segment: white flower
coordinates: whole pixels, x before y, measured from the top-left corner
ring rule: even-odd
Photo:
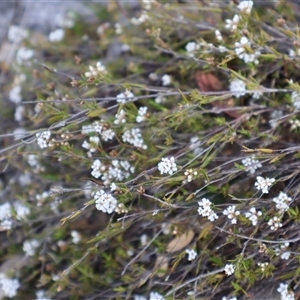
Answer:
[[[267,194],[269,193],[269,188],[275,181],[275,179],[273,178],[264,178],[260,176],[257,176],[256,179],[257,180],[255,184],[255,186],[257,189],[262,191],[262,193]]]
[[[186,249],[186,253],[188,254],[188,260],[190,261],[194,260],[197,256],[197,252],[193,249]]]
[[[23,41],[23,39],[27,38],[28,36],[28,31],[23,28],[20,27],[16,25],[11,25],[8,30],[8,40],[13,43],[19,43]]]
[[[291,254],[291,252],[287,251],[285,253],[284,251],[281,255],[281,259],[283,259],[288,260]]]
[[[81,238],[81,236],[78,231],[74,230],[72,230],[71,233],[72,238],[72,242],[75,244],[78,244],[80,242]]]
[[[235,52],[239,58],[244,60],[245,63],[255,62],[253,63],[257,64],[260,62],[256,59],[262,54],[258,51],[255,51],[251,53],[248,53],[248,50],[251,51],[251,44],[247,37],[243,36],[242,38],[241,36],[240,42],[236,42],[235,45]]]
[[[34,56],[35,52],[34,50],[23,47],[22,47],[17,51],[16,58],[18,63],[20,63],[20,64],[29,60]]]
[[[297,56],[300,56],[300,48],[297,48],[295,52],[293,49],[289,49],[289,55],[292,59],[293,58]]]
[[[215,30],[215,35],[218,41],[222,41],[223,39],[221,32],[219,30]]]
[[[37,291],[36,292],[36,299],[34,300],[51,300],[51,299],[47,297],[45,291],[43,290],[39,290]]]
[[[140,241],[142,246],[143,246],[147,245],[148,241],[148,237],[147,234],[142,234],[140,237]]]
[[[105,193],[103,190],[99,190],[101,191],[97,191],[94,197],[97,210],[99,210],[105,213],[111,214],[115,209],[117,205],[117,200],[110,194]]]
[[[184,184],[192,181],[194,176],[197,176],[198,174],[198,172],[193,170],[194,169],[190,169],[186,171],[185,170],[184,175],[186,178],[183,182]]]
[[[239,15],[235,14],[232,20],[228,19],[227,18],[225,28],[230,29],[228,30],[235,31],[237,29],[237,25],[238,25],[240,19]]]
[[[234,272],[235,267],[234,266],[233,264],[226,264],[224,268],[225,274],[228,276],[233,274]]]
[[[289,122],[291,125],[291,130],[292,130],[296,129],[300,127],[300,121],[296,119],[297,120],[289,120]]]
[[[102,73],[105,74],[107,73],[106,67],[99,61],[96,63],[96,67],[90,66],[89,67],[89,71],[87,72],[85,72],[85,76],[89,78],[93,78]]]
[[[295,298],[294,292],[290,291],[288,291],[288,284],[280,283],[280,285],[278,289],[277,290],[281,295],[281,300],[294,300]]]
[[[283,112],[280,110],[275,110],[270,114],[270,118],[269,123],[272,128],[273,128],[277,127],[278,123],[278,119],[279,119],[283,116]]]
[[[218,217],[216,213],[211,209],[211,201],[205,198],[202,199],[202,200],[198,202],[199,207],[198,210],[199,215],[206,217],[211,221],[218,219]]]
[[[293,93],[292,91],[291,98],[292,102],[295,108],[299,110],[300,108],[300,93],[295,91]]]
[[[261,163],[257,160],[255,160],[255,156],[253,155],[252,157],[248,157],[242,160],[242,162],[245,167],[246,171],[247,171],[251,174],[254,174],[256,169],[260,168],[262,167]]]
[[[190,138],[190,144],[189,149],[192,150],[193,150],[193,154],[196,155],[200,154],[203,150],[203,148],[201,148],[201,143],[198,137],[196,136],[194,136]]]
[[[231,206],[229,207],[222,212],[224,213],[222,214],[227,215],[228,219],[230,219],[232,224],[236,224],[237,222],[237,221],[236,217],[241,214],[240,213],[239,211],[235,211],[235,206]]]
[[[169,158],[162,158],[160,163],[158,165],[158,170],[159,170],[161,175],[166,174],[172,175],[173,173],[177,172],[177,166],[175,162],[175,158],[173,157]]]
[[[239,8],[237,9],[239,9],[246,14],[250,14],[253,6],[253,1],[250,1],[246,0],[241,2],[240,3],[237,7]]]
[[[23,245],[23,250],[27,256],[34,256],[36,251],[36,247],[37,249],[40,245],[40,242],[38,240],[34,239],[33,240],[29,240],[24,242]]]
[[[51,132],[49,131],[45,131],[41,133],[36,133],[37,141],[37,142],[41,149],[46,148],[49,146],[49,143],[48,143],[51,136]]]
[[[279,196],[274,198],[273,199],[272,201],[276,203],[276,207],[279,211],[283,213],[284,212],[289,208],[289,205],[292,200],[293,199],[286,194],[287,193],[281,192],[280,192]]]
[[[233,94],[233,96],[238,97],[245,95],[246,87],[245,83],[241,80],[237,79],[231,80],[229,88],[231,92],[235,92]]]
[[[118,34],[118,35],[123,33],[122,25],[120,23],[116,23],[115,26],[115,33]]]
[[[99,159],[98,159],[94,161],[91,167],[94,170],[91,173],[91,175],[95,177],[95,178],[99,178],[106,170],[107,168],[103,165]]]
[[[119,94],[116,96],[117,100],[117,102],[122,103],[127,103],[125,102],[131,99],[134,99],[134,94],[132,93],[128,90],[127,90],[123,93]]]
[[[167,74],[164,74],[161,78],[162,82],[162,85],[165,86],[170,85],[172,80],[171,76]]]
[[[4,273],[0,273],[0,282],[1,288],[5,297],[11,298],[15,297],[17,294],[17,290],[19,289],[20,285],[20,283],[18,279],[12,279],[7,277]]]
[[[160,294],[156,292],[151,292],[150,295],[149,300],[164,300],[165,298]]]
[[[143,11],[140,17],[139,18],[135,18],[135,17],[131,19],[131,23],[135,25],[139,25],[145,22],[149,17],[146,11]]]
[[[246,218],[247,218],[251,221],[253,226],[256,226],[258,221],[258,217],[262,216],[262,212],[261,211],[257,211],[256,213],[256,209],[257,208],[253,207],[251,208],[250,208],[249,212],[246,212],[245,214]]]
[[[137,295],[135,295],[133,300],[147,300],[147,298],[143,296]]]
[[[149,108],[145,107],[140,107],[138,111],[138,116],[136,118],[136,122],[139,123],[143,122],[146,118],[147,110]]]
[[[14,117],[15,121],[20,122],[23,120],[23,116],[25,112],[25,106],[21,105],[20,105],[16,107],[16,112],[15,110]]]
[[[89,139],[90,143],[89,143],[86,141],[83,142],[82,147],[88,150],[89,150],[90,153],[93,153],[97,151],[97,150],[96,146],[97,147],[100,141],[99,137],[95,136],[91,136],[93,137],[89,137]]]
[[[186,51],[188,52],[188,56],[190,57],[194,57],[195,52],[196,52],[200,49],[200,45],[198,43],[194,42],[189,42],[185,47]]]
[[[16,104],[21,102],[22,100],[21,92],[22,90],[21,86],[17,85],[18,86],[14,86],[9,92],[9,100],[14,103],[16,103]]]
[[[65,35],[65,33],[64,29],[57,29],[53,31],[48,35],[48,38],[51,43],[52,42],[57,42],[62,41]]]
[[[125,119],[126,112],[122,109],[121,108],[120,112],[115,115],[116,120],[115,118],[114,123],[114,124],[119,125],[117,124],[126,123],[126,117]]]
[[[138,128],[133,128],[133,129],[125,131],[122,137],[123,142],[126,142],[135,146],[136,147],[144,149],[147,149],[147,145],[145,145],[141,132],[142,131]]]
[[[17,203],[14,203],[14,207],[16,214],[16,218],[19,220],[25,219],[26,216],[30,214],[30,209],[27,207],[26,207],[19,202],[15,202]]]
[[[268,262],[263,263],[259,262],[257,263],[259,267],[260,267],[262,272],[264,272],[266,268],[269,264]]]
[[[268,225],[269,225],[271,230],[275,231],[279,228],[283,226],[282,225],[280,218],[279,218],[276,216],[275,216],[268,221]]]

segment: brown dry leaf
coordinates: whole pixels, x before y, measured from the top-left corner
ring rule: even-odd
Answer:
[[[195,75],[196,82],[200,91],[207,92],[222,91],[223,89],[222,85],[220,81],[216,76],[211,73],[204,73],[200,71],[197,71]],[[234,107],[234,101],[232,97],[230,97],[230,98],[222,100],[215,101],[211,103],[213,107],[219,108],[223,108]],[[234,118],[238,118],[242,116],[240,113],[236,111],[225,111],[224,113]]]
[[[176,237],[170,241],[167,247],[166,251],[169,253],[175,252],[180,250],[186,247],[192,240],[195,235],[194,231],[192,230],[187,231],[187,232],[180,236]]]
[[[161,255],[157,256],[155,264],[154,269],[156,273],[155,275],[159,277],[163,277],[166,273],[168,269],[169,258],[165,255]]]

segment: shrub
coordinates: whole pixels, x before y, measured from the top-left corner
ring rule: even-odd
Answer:
[[[32,38],[30,34],[19,34],[24,40],[13,65],[8,70],[7,95],[14,104],[2,107],[2,120],[8,124],[3,130],[2,171],[2,198],[6,200],[0,205],[1,251],[2,263],[0,281],[5,297],[22,299],[178,299],[225,299],[268,298],[297,299],[299,267],[299,240],[297,232],[299,221],[299,148],[298,144],[300,89],[297,72],[299,65],[299,36],[293,9],[297,8],[296,4],[276,1],[264,5],[250,1],[242,1],[236,5],[219,2],[206,3],[198,2],[178,4],[143,0],[139,10],[120,5],[94,6],[98,16],[109,16],[98,28],[86,27],[84,20],[76,19],[72,27],[53,31],[47,40]],[[13,113],[16,122],[10,122]]]

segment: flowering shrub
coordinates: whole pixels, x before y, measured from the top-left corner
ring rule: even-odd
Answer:
[[[262,1],[208,2],[204,8],[202,1],[181,4],[142,0],[139,9],[132,10],[124,5],[95,6],[100,24],[86,25],[83,20],[68,17],[40,43],[35,43],[31,32],[13,25],[8,32],[8,42],[20,44],[15,59],[7,71],[9,75],[4,89],[7,105],[1,114],[3,121],[1,191],[3,201],[0,205],[1,255],[0,290],[5,297],[20,299],[167,299],[295,299],[298,292],[299,228],[299,126],[300,89],[298,76],[300,44],[294,13],[296,4],[278,1]],[[266,285],[277,294],[264,294]],[[129,18],[119,17],[122,10]]]

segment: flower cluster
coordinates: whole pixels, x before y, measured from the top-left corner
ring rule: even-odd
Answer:
[[[211,209],[212,202],[209,200],[205,198],[202,199],[202,200],[198,202],[199,206],[198,211],[199,215],[207,217],[210,221],[214,221],[214,220],[218,219],[218,215]]]
[[[239,15],[235,14],[232,20],[228,19],[224,22],[226,22],[225,28],[226,28],[233,32],[236,31],[238,24],[240,20],[240,19]]]
[[[103,141],[107,141],[111,140],[115,137],[115,133],[105,122],[101,121],[95,121],[90,125],[86,125],[82,126],[82,134],[98,133],[99,134]],[[88,145],[86,144],[84,145],[88,147]],[[97,140],[94,141],[97,143],[99,143],[95,141]]]
[[[257,208],[254,207],[250,208],[249,212],[246,212],[245,214],[246,218],[247,218],[251,221],[253,226],[256,226],[258,221],[258,217],[262,216],[262,212],[260,211],[256,211],[256,209]]]
[[[106,74],[107,72],[106,68],[99,60],[96,64],[96,67],[90,66],[89,67],[89,71],[85,72],[85,76],[89,78],[94,78],[98,76],[100,74]]]
[[[43,149],[53,145],[49,141],[51,136],[51,132],[49,131],[45,131],[41,133],[36,133],[37,141],[38,145]]]
[[[127,90],[123,93],[119,94],[116,96],[117,100],[117,102],[121,103],[125,103],[130,100],[133,100],[134,98],[134,94],[129,91],[130,90]]]
[[[51,300],[51,299],[47,297],[45,291],[43,290],[38,290],[36,293],[36,299],[34,300]]]
[[[269,225],[271,230],[275,231],[279,228],[282,227],[281,219],[279,217],[275,216],[268,221],[268,225]]]
[[[98,159],[93,162],[93,163],[91,167],[93,170],[90,174],[96,178],[100,178],[100,176],[102,181],[103,179],[103,184],[105,185],[109,185],[114,181],[118,181],[120,182],[128,178],[135,171],[128,161],[124,160],[120,161],[121,160],[112,160],[111,165],[106,165],[102,163],[99,159]]]
[[[96,136],[91,136],[93,137],[89,137],[89,142],[85,141],[83,142],[82,147],[90,151],[88,151],[88,156],[91,156],[91,154],[97,151],[97,147],[100,141],[100,138]]]
[[[240,216],[240,212],[235,210],[237,208],[234,206],[235,205],[231,206],[224,210],[223,213],[225,215],[230,219],[232,224],[236,224],[237,223],[237,219],[236,219],[239,214]]]
[[[146,118],[147,110],[149,108],[145,107],[140,107],[138,111],[138,116],[136,118],[136,122],[139,123],[143,122]]]
[[[296,129],[300,127],[300,121],[296,119],[297,120],[290,120],[289,122],[291,125],[291,130],[292,130]]]
[[[201,143],[198,137],[196,136],[194,136],[190,138],[190,142],[189,149],[192,150],[194,155],[196,155],[200,154],[203,150],[202,146],[201,148]]]
[[[292,198],[287,196],[289,195],[285,194],[287,193],[281,192],[280,192],[278,196],[278,197],[273,198],[273,200],[272,201],[276,203],[276,209],[277,209],[282,213],[286,211],[289,207],[290,202],[291,204]]]
[[[29,61],[34,55],[35,53],[35,51],[31,49],[23,47],[22,47],[17,51],[16,55],[16,59],[19,64]]]
[[[165,298],[160,294],[156,292],[151,292],[149,298],[149,300],[164,300]]]
[[[300,93],[295,91],[293,93],[292,91],[291,98],[292,102],[295,108],[298,110],[300,109]]]
[[[26,217],[30,212],[29,208],[26,207],[21,204],[22,203],[16,202],[12,205],[10,203],[6,202],[4,204],[0,205],[0,231],[4,230],[8,230],[12,228],[13,222],[13,215],[12,210],[15,210],[16,218],[18,220],[22,220],[26,218]]]
[[[198,172],[193,170],[194,169],[190,169],[186,171],[185,170],[184,175],[186,179],[183,182],[183,184],[190,182],[193,180],[193,177],[198,175]]]
[[[262,54],[258,51],[255,51],[251,49],[251,44],[247,37],[241,37],[240,42],[236,42],[235,45],[235,52],[240,59],[244,60],[245,63],[255,62],[253,63],[257,64],[260,62],[256,59]],[[247,52],[251,51],[250,52],[250,53]]]
[[[134,18],[131,19],[131,23],[135,25],[139,25],[145,22],[149,17],[146,11],[143,11],[139,18],[134,17]]]
[[[16,296],[17,294],[17,290],[19,289],[20,285],[20,283],[18,279],[14,279],[7,277],[4,273],[0,273],[0,285],[4,295],[5,296],[9,298],[12,298]]]
[[[123,142],[126,142],[133,145],[138,148],[147,149],[147,145],[144,142],[141,132],[140,128],[133,128],[129,130],[127,130],[123,133],[122,138]]]
[[[117,206],[117,200],[110,194],[105,193],[104,189],[99,191],[97,191],[94,197],[97,210],[99,210],[105,213],[111,214],[115,209]]]
[[[246,14],[250,14],[253,6],[253,1],[247,0],[243,0],[245,1],[241,1],[237,7],[242,12]]]
[[[158,170],[159,170],[161,175],[166,174],[172,175],[173,173],[177,172],[177,166],[175,162],[175,158],[173,157],[169,158],[162,158],[160,163],[158,165]]]
[[[295,298],[294,292],[290,291],[288,291],[288,284],[280,283],[280,285],[278,289],[277,290],[281,295],[281,300],[294,300]]]
[[[255,184],[255,186],[257,189],[262,191],[262,193],[267,194],[269,193],[269,188],[275,181],[275,179],[273,178],[264,178],[260,176],[257,176],[256,179],[257,180]]]
[[[237,79],[231,80],[229,88],[232,93],[233,91],[233,96],[238,97],[245,95],[246,87],[245,83],[241,80]]]
[[[186,249],[186,252],[188,256],[188,260],[190,261],[194,260],[197,256],[197,252],[193,249]]]
[[[270,118],[269,123],[272,128],[276,128],[278,125],[278,118],[279,120],[282,116],[283,118],[283,112],[280,110],[275,110],[270,114]]]
[[[254,174],[256,169],[260,168],[262,167],[261,163],[257,160],[256,161],[255,156],[251,156],[253,157],[248,157],[242,160],[242,162],[245,167],[246,171],[247,171],[251,174]]]
[[[118,125],[124,123],[126,123],[126,117],[125,119],[126,113],[122,108],[115,116],[116,119],[114,120],[114,124]]]
[[[19,43],[21,42],[28,37],[28,31],[25,29],[16,25],[11,25],[8,30],[8,40],[13,43]]]
[[[268,262],[263,262],[265,263],[258,262],[257,264],[261,269],[262,272],[264,272],[266,268],[269,264]]]
[[[38,240],[34,239],[33,240],[29,240],[24,242],[23,245],[23,250],[27,256],[34,256],[37,248],[40,246],[40,242]]]
[[[232,275],[234,273],[235,269],[234,265],[232,264],[226,264],[224,268],[225,274],[228,276]]]
[[[289,242],[284,242],[286,243],[281,244],[279,248],[275,248],[275,250],[274,248],[276,256],[279,256],[281,253],[281,259],[285,259],[285,260],[289,259],[289,258],[291,254],[291,252],[289,251],[285,251],[289,245]]]

